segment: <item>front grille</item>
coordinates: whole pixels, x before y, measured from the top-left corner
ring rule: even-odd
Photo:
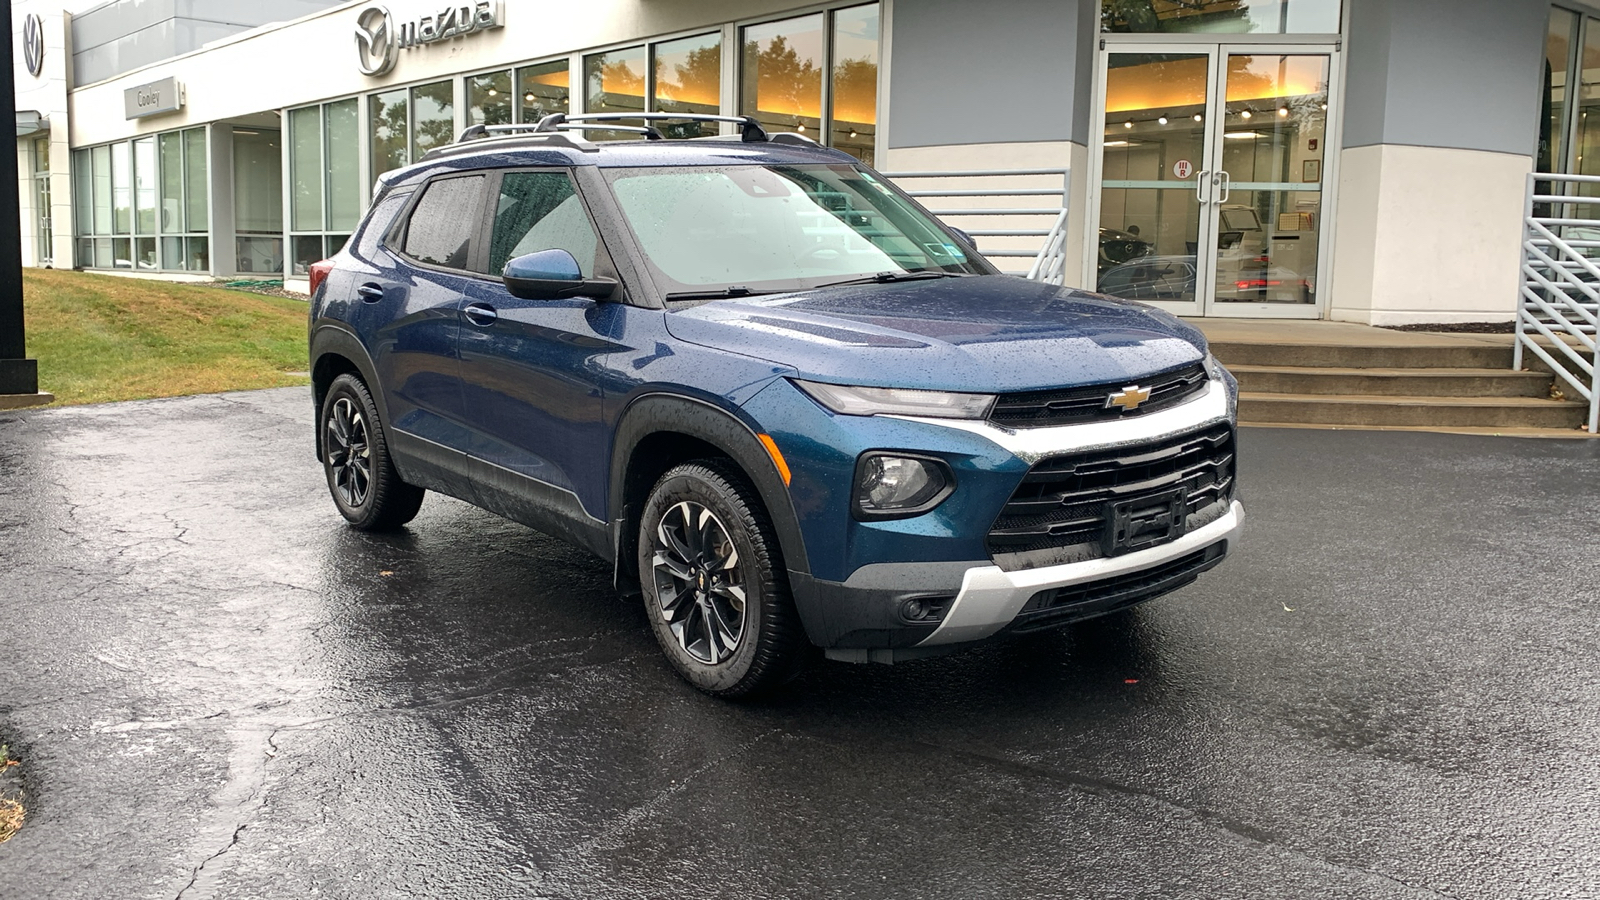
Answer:
[[[1234,433],[1230,424],[1220,424],[1140,445],[1047,458],[1030,469],[990,529],[987,544],[995,563],[1008,571],[1081,561],[1105,556],[1106,531],[1113,504],[1165,495],[1178,490],[1185,492],[1181,534],[1222,517],[1232,499],[1235,471]]]
[[[1176,406],[1204,389],[1208,379],[1202,363],[1195,364],[1149,376],[1135,381],[1050,391],[1004,394],[1000,395],[989,416],[990,422],[1010,428],[1032,428],[1077,423],[1089,420],[1114,419],[1143,415]],[[1133,410],[1107,406],[1108,398],[1131,385],[1150,390],[1150,397]]]
[[[1211,546],[1150,569],[1133,572],[1089,583],[1047,590],[1034,595],[1006,630],[1012,634],[1022,634],[1053,628],[1127,608],[1152,599],[1192,583],[1199,575],[1220,563],[1227,552],[1227,542],[1217,542]]]

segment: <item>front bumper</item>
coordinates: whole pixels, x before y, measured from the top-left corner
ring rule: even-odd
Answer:
[[[1235,501],[1221,518],[1170,543],[1120,556],[1021,571],[1007,572],[994,565],[970,568],[965,572],[961,588],[936,630],[917,645],[921,647],[970,642],[990,637],[1015,621],[1031,598],[1043,591],[1113,579],[1126,574],[1156,569],[1222,542],[1225,546],[1237,540],[1242,531],[1244,516],[1243,504]],[[1155,593],[1141,599],[1153,599]]]

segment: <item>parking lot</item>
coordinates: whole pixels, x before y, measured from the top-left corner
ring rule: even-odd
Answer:
[[[381,538],[349,531],[334,510],[312,453],[308,391],[284,390],[0,414],[0,739],[20,761],[29,819],[0,852],[0,896],[41,898],[360,897],[1600,897],[1600,443],[1383,432],[1245,429],[1240,440],[1247,537],[1233,558],[1188,589],[1132,613],[1047,636],[889,668],[820,663],[767,702],[738,706],[699,695],[671,673],[636,606],[618,600],[600,561],[456,501],[433,495],[405,534]]]

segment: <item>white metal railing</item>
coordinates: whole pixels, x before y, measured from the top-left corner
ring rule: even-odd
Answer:
[[[1521,369],[1525,350],[1543,361],[1589,405],[1587,431],[1600,434],[1600,357],[1596,340],[1600,325],[1600,176],[1565,175],[1534,173],[1528,176],[1525,209],[1525,226],[1522,252],[1520,297],[1513,368]],[[1575,192],[1588,184],[1597,196],[1581,196]]]
[[[978,248],[983,257],[1025,259],[1033,261],[1028,269],[1007,272],[1059,286],[1064,280],[1065,258],[1064,248],[1068,218],[1069,169],[1022,169],[1018,170],[919,171],[882,173],[891,180],[925,182],[943,179],[1007,179],[1004,183],[1015,184],[1020,178],[1035,182],[1041,177],[1061,178],[1061,187],[1005,187],[949,188],[934,186],[915,187],[900,184],[910,196],[921,199],[942,198],[959,199],[975,203],[969,206],[930,208],[930,212],[946,221],[971,217],[1023,217],[1023,223],[1001,222],[1002,226],[1018,227],[964,228],[958,223],[951,223],[973,238],[1040,239],[1039,249],[1022,249],[1015,246],[1019,241],[1009,241],[1014,246],[991,249]],[[992,198],[1014,203],[1010,198],[1050,198],[1053,202],[1047,205],[998,207],[983,205],[981,201]],[[1050,224],[1044,227],[1047,216]]]

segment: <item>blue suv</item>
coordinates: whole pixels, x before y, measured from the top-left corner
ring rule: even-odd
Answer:
[[[738,133],[669,141],[637,113],[631,126],[607,116],[550,116],[536,126],[469,129],[459,141],[381,179],[369,214],[338,256],[313,266],[310,341],[319,453],[337,509],[358,529],[394,529],[412,519],[428,490],[445,493],[584,547],[614,564],[616,588],[641,598],[658,641],[674,667],[697,688],[721,696],[745,696],[787,680],[815,646],[835,660],[895,662],[999,636],[1030,633],[1125,608],[1188,584],[1221,561],[1243,525],[1235,478],[1236,385],[1192,326],[1140,304],[998,274],[963,234],[945,226],[871,168],[796,134],[767,135],[752,118],[669,116],[676,121],[734,123]],[[636,132],[631,140],[591,142],[582,135],[595,128]]]

